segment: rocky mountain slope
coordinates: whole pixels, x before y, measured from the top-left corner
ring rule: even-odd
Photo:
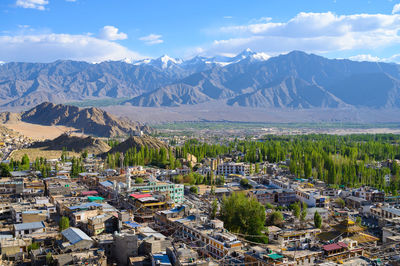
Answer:
[[[110,150],[110,146],[106,143],[98,139],[96,139],[90,136],[87,137],[73,136],[67,134],[63,134],[58,137],[52,140],[41,142],[37,142],[31,145],[30,148],[43,148],[46,150],[61,150],[65,149],[68,151],[74,151],[79,153],[86,150],[90,153],[99,154],[106,152]]]
[[[192,105],[217,101],[227,105],[263,108],[336,108],[344,107],[367,108],[400,108],[400,65],[378,62],[358,62],[347,60],[328,59],[323,57],[298,51],[270,58],[267,55],[246,50],[234,57],[219,56],[210,58],[198,56],[188,60],[175,59],[165,56],[155,59],[149,59],[133,62],[103,62],[98,64],[70,61],[58,61],[46,64],[40,63],[7,63],[0,66],[0,102],[5,106],[32,106],[45,101],[59,102],[104,99],[119,99],[118,103],[149,107]],[[128,98],[124,103],[121,99]]]
[[[125,153],[127,151],[131,148],[135,148],[138,150],[142,147],[146,146],[149,148],[153,149],[168,148],[168,145],[154,137],[143,135],[145,136],[132,136],[127,139],[123,142],[114,147],[110,150],[107,152],[112,154],[117,152],[121,153]]]
[[[143,131],[148,133],[152,130],[144,125],[125,119],[118,118],[98,108],[81,108],[72,106],[45,102],[39,105],[18,115],[13,115],[8,112],[0,114],[0,117],[3,123],[9,122],[8,118],[13,119],[19,119],[24,122],[43,125],[61,125],[75,128],[83,131],[83,133],[101,137],[112,137],[132,134],[136,131]]]
[[[212,100],[224,100],[229,105],[236,105],[250,107],[299,108],[327,107],[332,108],[351,106],[357,107],[380,108],[400,108],[400,66],[395,64],[364,62],[356,62],[348,60],[333,60],[301,52],[295,51],[288,54],[275,57],[265,61],[254,61],[250,58],[246,58],[236,63],[230,64],[224,67],[217,66],[209,70],[193,74],[175,83],[164,86],[154,91],[136,97],[129,101],[132,105],[147,106],[175,106],[181,104],[193,104],[205,102]]]

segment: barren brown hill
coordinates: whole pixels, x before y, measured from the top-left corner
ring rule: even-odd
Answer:
[[[73,136],[67,134],[63,134],[58,137],[52,140],[41,142],[37,142],[32,145],[31,144],[31,148],[42,148],[45,150],[61,150],[65,149],[68,151],[82,152],[82,151],[86,150],[90,153],[101,154],[110,150],[110,146],[106,143],[98,139],[96,139],[90,136],[87,137]]]
[[[127,152],[130,148],[135,148],[138,150],[142,147],[146,146],[149,148],[153,149],[168,148],[168,145],[161,141],[153,137],[149,136],[131,136],[126,140],[108,151],[108,153],[114,153],[118,152],[123,153]]]
[[[0,123],[16,123],[20,121],[21,119],[21,114],[17,113],[7,112],[1,112],[0,115]]]
[[[98,108],[81,108],[73,106],[45,102],[21,114],[21,120],[30,123],[44,125],[61,125],[75,128],[83,131],[84,133],[101,137],[112,137],[132,134],[133,132],[141,130],[147,133],[151,130],[147,127],[127,119],[120,119]],[[3,116],[7,117],[10,115],[4,114]]]

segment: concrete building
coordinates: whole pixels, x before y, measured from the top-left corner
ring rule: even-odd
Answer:
[[[131,189],[131,193],[136,191],[157,192],[167,192],[169,195],[170,199],[176,203],[182,203],[184,199],[184,185],[164,182],[149,182],[148,184],[142,185],[136,185],[132,184]]]
[[[32,223],[28,223],[14,224],[13,229],[14,236],[17,237],[23,236],[27,235],[38,234],[46,232],[46,228],[44,223],[42,222],[30,222]]]
[[[62,247],[63,249],[72,251],[79,250],[85,250],[91,248],[94,242],[90,237],[81,230],[79,228],[71,227],[62,231],[61,233],[63,237],[64,242],[62,243]]]
[[[219,164],[217,167],[216,175],[222,175],[227,176],[232,174],[243,175],[247,176],[250,175],[250,166],[247,164],[241,163],[237,163],[229,162],[227,163]]]
[[[306,230],[300,230],[282,231],[278,234],[278,238],[277,241],[280,245],[280,246],[288,248],[291,247],[295,247],[308,248],[314,241],[317,234],[321,232],[321,230],[319,229],[308,229]]]
[[[296,194],[294,190],[290,189],[261,189],[259,190],[253,190],[249,192],[250,195],[255,197],[260,203],[264,205],[268,203],[287,206],[296,201]]]
[[[132,233],[117,233],[113,235],[114,242],[113,243],[113,252],[114,256],[113,256],[118,264],[119,265],[128,265],[128,261],[129,257],[134,257],[138,256],[138,250],[139,246],[138,239],[138,235],[136,235]]]
[[[309,207],[326,207],[328,203],[327,201],[327,197],[321,195],[319,190],[314,188],[307,188],[297,187],[295,190],[297,199],[302,202],[306,203]]]
[[[15,256],[20,253],[27,252],[27,248],[31,243],[32,245],[32,239],[30,238],[8,238],[4,239],[0,239],[0,245],[2,258],[11,258]]]

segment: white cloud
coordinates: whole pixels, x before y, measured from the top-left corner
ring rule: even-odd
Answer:
[[[151,35],[144,36],[139,38],[139,40],[144,42],[145,44],[150,45],[160,44],[164,42],[161,38],[162,38],[162,35],[154,34],[149,34]]]
[[[99,35],[99,36],[101,39],[110,40],[122,40],[127,39],[127,34],[120,32],[119,33],[119,29],[113,26],[105,26],[100,30]]]
[[[392,14],[395,14],[400,12],[400,3],[395,5],[394,6],[392,10]]]
[[[231,52],[236,53],[246,48],[250,48],[254,50],[273,54],[287,52],[293,50],[301,50],[320,53],[345,50],[360,49],[372,49],[400,43],[400,36],[397,34],[400,29],[400,15],[369,14],[337,15],[331,12],[321,13],[308,13],[302,12],[286,22],[273,22],[267,19],[264,22],[224,27],[219,29],[220,34],[225,34],[225,39],[216,40],[211,44],[204,48],[210,54],[217,54],[223,52]]]
[[[381,58],[377,56],[374,56],[370,54],[359,54],[361,55],[357,55],[349,57],[350,60],[357,61],[365,61],[376,62],[395,63],[400,63],[400,54],[395,54],[389,57],[385,58]]]
[[[50,2],[46,0],[17,0],[16,2],[16,6],[24,8],[28,8],[41,10],[45,10],[45,6]]]
[[[0,59],[7,62],[13,61],[36,62],[51,62],[60,59],[79,60],[91,62],[99,62],[109,60],[120,60],[125,58],[138,59],[144,58],[142,56],[117,43],[107,40],[97,38],[87,35],[56,34],[46,34],[7,36],[0,36]]]
[[[371,54],[362,54],[358,55],[349,57],[350,60],[357,61],[364,61],[377,62],[382,61],[382,59],[376,56],[372,56]]]

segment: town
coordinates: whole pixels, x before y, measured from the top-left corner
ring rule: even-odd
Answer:
[[[270,136],[257,140],[237,139],[226,144],[218,140],[213,145],[186,138],[160,138],[170,143],[168,148],[151,149],[147,146],[103,157],[83,152],[79,158],[72,157],[65,149],[59,159],[37,159],[31,162],[26,155],[20,160],[6,160],[1,163],[0,196],[0,209],[1,213],[0,234],[1,265],[203,265],[394,265],[399,259],[400,229],[400,211],[397,190],[400,161],[396,159],[383,159],[386,155],[395,158],[398,154],[397,135],[357,135],[345,137],[320,135],[308,136]],[[324,166],[318,166],[318,149],[306,148],[311,138],[313,144],[322,141],[327,145],[320,150],[329,150],[330,142],[335,143],[335,156],[343,155],[342,160],[325,158]],[[344,161],[352,157],[358,162],[354,174]],[[294,148],[287,142],[299,144],[305,150],[309,149],[310,155]],[[366,148],[368,146],[369,158],[359,159]],[[358,143],[358,154],[355,153],[354,142]],[[290,155],[286,155],[286,149],[291,150]]]

